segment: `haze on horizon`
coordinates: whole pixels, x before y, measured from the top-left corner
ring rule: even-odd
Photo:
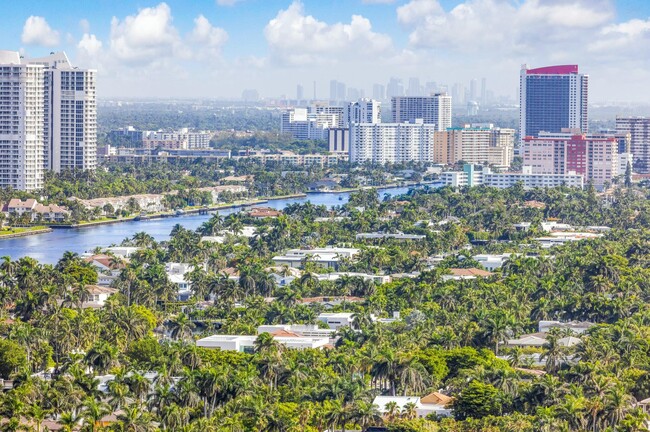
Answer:
[[[314,81],[319,99],[329,97],[329,80],[337,79],[370,95],[373,83],[385,84],[392,76],[401,78],[407,87],[409,76],[451,86],[458,81],[466,86],[471,79],[487,78],[487,87],[497,95],[515,97],[521,63],[536,67],[553,64],[578,64],[581,71],[590,75],[590,101],[646,102],[650,80],[650,3],[640,0],[621,1],[607,0],[334,0],[239,0],[161,1],[87,2],[30,0],[23,2],[3,1],[2,49],[19,50],[27,57],[37,56],[64,49],[75,65],[98,69],[99,97],[168,97],[239,98],[244,89],[257,89],[262,97],[295,97],[297,84],[303,84],[306,97],[312,97]]]

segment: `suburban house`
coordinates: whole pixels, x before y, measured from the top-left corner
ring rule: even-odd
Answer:
[[[6,209],[7,213],[16,215],[21,216],[25,213],[31,213],[35,207],[39,203],[34,199],[28,199],[24,201],[17,199],[11,199],[7,205]]]
[[[502,265],[514,254],[508,253],[501,254],[484,254],[474,255],[472,258],[479,263],[485,268],[489,271],[493,271],[502,267]]]
[[[481,278],[489,277],[493,275],[491,272],[475,268],[448,268],[448,274],[442,275],[443,281],[454,280],[463,280]]]
[[[288,251],[283,255],[273,257],[274,264],[280,266],[285,265],[289,267],[298,268],[302,266],[303,260],[309,259],[320,266],[326,268],[337,268],[341,259],[351,259],[360,253],[360,249],[349,248],[327,247],[326,248],[308,249],[293,249]]]
[[[283,212],[267,207],[253,207],[248,213],[248,217],[259,218],[275,218],[283,214],[281,213]]]
[[[17,199],[11,199],[6,207],[6,212],[11,215],[22,216],[26,214],[30,214],[30,221],[41,221],[54,223],[57,222],[63,222],[69,214],[69,211],[65,208],[55,204],[45,205],[38,203],[38,201],[34,199],[28,199],[24,201]]]
[[[511,347],[543,347],[547,341],[548,333],[537,332],[539,333],[526,334],[516,339],[510,339],[506,341],[506,346]],[[581,341],[578,337],[568,336],[558,340],[558,345],[565,347],[570,347],[579,344]]]
[[[337,330],[343,327],[349,327],[352,323],[354,319],[354,313],[344,312],[338,312],[336,313],[322,313],[316,318],[320,321],[328,325],[332,329]]]
[[[434,392],[424,397],[410,396],[377,396],[373,401],[373,405],[377,406],[380,413],[385,416],[388,412],[387,405],[394,402],[401,413],[408,404],[414,404],[417,417],[423,418],[433,414],[442,417],[448,417],[452,415],[451,403],[454,399],[439,392]]]
[[[197,340],[196,346],[213,349],[220,349],[226,351],[235,351],[249,353],[254,352],[254,348],[257,335],[215,335]],[[316,349],[321,349],[329,344],[329,337],[309,337],[297,335],[287,335],[285,331],[281,331],[283,335],[273,335],[273,339],[280,344],[290,349],[305,349],[309,348]]]
[[[265,332],[279,336],[279,332],[286,332],[287,334],[291,333],[298,336],[315,337],[325,337],[332,338],[337,330],[331,329],[325,329],[321,328],[317,325],[311,324],[278,324],[276,325],[262,325],[257,328],[257,333],[260,334]]]
[[[103,286],[110,286],[114,280],[118,278],[121,272],[126,266],[126,262],[121,258],[103,254],[98,254],[86,257],[85,256],[84,261],[91,264],[97,271],[98,275],[98,285]]]
[[[116,256],[124,259],[129,258],[142,248],[137,247],[121,246],[114,246],[105,248],[105,251],[111,253]]]
[[[112,295],[118,292],[119,290],[103,286],[95,285],[87,285],[86,288],[88,292],[87,300],[82,303],[82,308],[99,308],[103,307],[108,298]]]
[[[543,333],[547,333],[553,328],[557,328],[565,330],[569,330],[573,333],[579,335],[585,333],[587,330],[596,325],[596,324],[589,322],[567,322],[553,321],[541,320],[538,324],[538,331]]]
[[[409,234],[399,233],[386,233],[375,232],[371,233],[362,233],[356,234],[356,240],[377,240],[390,239],[401,240],[408,241],[406,240],[416,241],[425,239],[427,237],[424,235]]]

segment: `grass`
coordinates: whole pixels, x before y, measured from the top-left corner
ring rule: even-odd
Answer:
[[[34,226],[32,227],[5,227],[0,230],[0,237],[10,235],[36,231],[48,229],[48,227],[44,226]]]

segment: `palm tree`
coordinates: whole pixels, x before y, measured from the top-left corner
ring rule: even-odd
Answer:
[[[168,322],[168,327],[170,331],[170,336],[174,339],[183,339],[191,337],[196,326],[189,318],[188,316],[183,313],[179,313],[174,319]]]
[[[417,405],[413,402],[408,402],[403,406],[402,410],[401,415],[404,419],[409,420],[415,419],[417,416],[417,410],[416,412]]]
[[[98,401],[94,397],[89,397],[84,402],[81,412],[81,416],[84,421],[84,431],[94,432],[99,431],[98,424],[103,417],[111,413],[110,406],[104,402]]]
[[[86,363],[99,373],[104,373],[117,363],[118,351],[116,347],[105,341],[99,341],[96,345],[91,348],[86,355],[85,359]]]
[[[377,406],[362,400],[356,400],[353,404],[349,413],[349,421],[354,423],[364,430],[371,426],[378,426],[384,423],[380,412]]]

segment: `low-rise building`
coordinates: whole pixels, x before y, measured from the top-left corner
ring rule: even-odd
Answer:
[[[472,279],[489,277],[494,274],[488,271],[475,268],[448,268],[448,274],[442,275],[443,281],[454,280],[465,280]]]
[[[362,233],[356,234],[356,240],[377,240],[386,239],[405,240],[409,240],[416,241],[425,239],[427,237],[424,235],[409,234],[399,233],[385,233],[376,232],[372,233]]]
[[[337,268],[341,259],[352,259],[358,255],[360,251],[359,249],[350,248],[326,247],[327,248],[307,249],[293,249],[288,251],[283,255],[272,257],[275,265],[292,267],[296,268],[301,267],[303,262],[307,259],[312,261],[322,267],[329,268]]]
[[[452,407],[453,398],[438,392],[434,392],[424,397],[410,396],[376,396],[372,404],[377,406],[379,412],[383,415],[388,414],[388,407],[394,403],[400,413],[404,411],[408,404],[414,404],[417,417],[424,418],[431,414],[443,417],[447,417],[452,415]]]
[[[196,343],[197,346],[211,349],[220,349],[226,351],[235,351],[249,353],[254,353],[255,342],[258,336],[256,335],[215,335],[199,339]],[[295,336],[291,337],[283,336],[272,336],[275,341],[289,349],[321,349],[329,344],[329,337],[313,337]]]
[[[337,330],[343,327],[348,327],[353,323],[355,314],[347,312],[336,312],[334,313],[322,313],[316,318],[320,321],[328,325],[332,329]]]
[[[87,291],[87,296],[86,300],[81,304],[82,308],[99,308],[103,307],[108,298],[119,291],[119,290],[103,286],[93,285],[89,285],[85,287]]]

